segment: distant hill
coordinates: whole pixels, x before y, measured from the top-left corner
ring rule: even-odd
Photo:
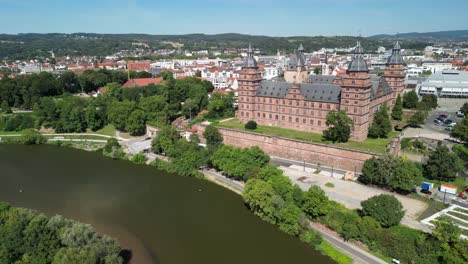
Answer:
[[[396,38],[400,39],[418,41],[426,41],[430,42],[437,41],[468,41],[468,30],[456,30],[454,31],[441,31],[437,32],[417,33],[419,32],[404,33],[396,35],[387,35],[383,34],[379,35],[371,36],[370,39],[396,39]]]
[[[307,51],[313,51],[322,48],[338,48],[355,46],[357,41],[361,42],[366,51],[371,52],[376,51],[379,46],[391,47],[393,40],[374,38],[369,38],[345,36],[336,36],[330,37],[316,36],[312,37],[308,36],[278,37],[245,35],[232,33],[212,35],[200,34],[176,35],[121,34],[106,34],[84,33],[63,34],[59,33],[41,34],[28,33],[14,35],[0,34],[0,59],[15,60],[50,57],[50,51],[54,52],[56,56],[79,56],[83,55],[98,56],[109,55],[122,50],[130,50],[143,47],[134,43],[145,43],[144,47],[149,51],[164,48],[175,48],[183,50],[220,50],[246,48],[250,43],[261,50],[263,54],[276,54],[276,51],[290,52],[297,48],[301,42]],[[405,48],[423,48],[426,44],[414,41],[404,43]]]

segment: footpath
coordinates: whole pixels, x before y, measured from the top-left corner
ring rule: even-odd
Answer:
[[[344,241],[337,233],[318,223],[310,221],[310,228],[313,229],[321,234],[324,240],[331,244],[353,259],[353,263],[358,264],[383,264],[387,262],[373,255],[361,248],[350,242]],[[200,171],[204,174],[207,179],[213,182],[231,190],[236,193],[241,195],[245,185],[243,182],[236,181],[229,179],[222,175],[214,171],[205,169]]]

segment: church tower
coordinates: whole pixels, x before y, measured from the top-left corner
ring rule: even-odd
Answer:
[[[385,70],[383,75],[385,79],[393,90],[392,108],[395,105],[398,95],[402,95],[404,88],[405,73],[404,71],[405,65],[403,59],[401,55],[401,47],[398,41],[397,41],[392,51],[392,55],[388,59]]]
[[[348,116],[353,120],[353,126],[351,135],[352,139],[360,141],[366,140],[369,126],[369,114],[372,85],[368,67],[363,55],[364,51],[359,42],[358,42],[354,52],[353,58],[348,67],[347,75],[343,77],[341,93],[340,110],[346,112]]]
[[[238,92],[238,109],[237,116],[240,121],[245,123],[255,118],[254,113],[255,101],[258,88],[262,79],[262,76],[256,61],[254,57],[252,48],[249,43],[249,48],[241,70],[239,76],[238,80],[239,86],[237,90]]]

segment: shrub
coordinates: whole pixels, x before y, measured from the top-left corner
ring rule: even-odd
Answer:
[[[252,120],[248,121],[245,125],[245,129],[252,130],[258,129],[257,128],[257,123],[255,121]]]
[[[322,240],[322,239],[321,235],[317,232],[312,230],[307,230],[300,235],[300,240],[315,248],[316,247],[321,244]]]
[[[329,188],[333,188],[336,186],[332,183],[328,182],[324,185]]]
[[[148,160],[146,156],[142,153],[139,153],[133,156],[131,161],[135,163],[136,164],[146,164],[147,160]]]
[[[27,145],[39,144],[43,144],[47,141],[43,135],[39,132],[35,130],[31,129],[28,129],[24,131],[22,137],[21,136],[20,142]]]
[[[405,213],[404,213],[402,204],[395,197],[391,195],[386,195],[385,194],[381,195],[372,197],[365,201],[361,202],[362,209],[361,211],[364,216],[369,216],[375,219],[384,227],[389,227],[398,225]]]

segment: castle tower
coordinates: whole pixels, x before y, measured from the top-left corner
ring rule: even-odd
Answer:
[[[370,99],[371,95],[372,84],[370,80],[370,76],[368,66],[363,55],[364,51],[359,42],[358,42],[354,52],[353,58],[348,67],[347,75],[343,77],[342,84],[340,106],[340,110],[345,111],[349,117],[353,120],[352,134],[351,135],[352,139],[360,141],[365,140],[367,136],[369,125]]]
[[[285,77],[286,82],[293,83],[302,83],[306,81],[308,77],[308,72],[306,67],[306,63],[305,50],[302,44],[300,44],[299,48],[290,56],[290,60],[287,69],[284,74],[284,79]]]
[[[237,90],[238,92],[238,110],[237,115],[238,119],[242,122],[247,122],[250,120],[254,120],[254,113],[255,101],[257,90],[262,79],[261,72],[260,72],[256,61],[253,55],[253,51],[249,43],[249,47],[247,55],[242,66],[238,80],[239,86]]]
[[[391,108],[395,105],[396,99],[398,95],[402,95],[404,88],[404,80],[406,75],[404,71],[405,65],[403,59],[401,55],[401,47],[398,41],[397,41],[392,51],[392,55],[388,59],[384,73],[384,77],[394,92],[393,97]]]

